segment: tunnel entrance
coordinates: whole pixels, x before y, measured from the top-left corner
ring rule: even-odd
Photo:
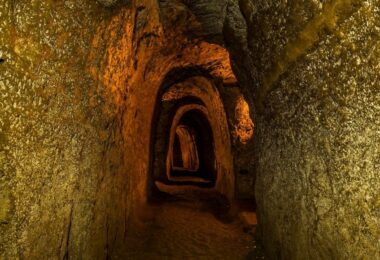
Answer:
[[[166,134],[162,137],[166,146],[165,152],[166,156],[165,183],[184,185],[196,185],[202,187],[213,187],[217,178],[216,160],[213,130],[210,123],[208,111],[202,102],[194,103],[187,100],[180,99],[178,103],[172,108],[173,116],[169,118],[169,123],[166,130]]]
[[[222,194],[227,197],[233,199],[235,182],[233,170],[233,160],[227,119],[223,104],[217,88],[211,80],[202,76],[194,76],[172,84],[164,84],[157,97],[155,113],[153,118],[152,135],[151,179],[150,183],[151,191],[156,190],[158,183],[175,186],[192,186],[211,189]]]
[[[197,142],[197,136],[193,127],[184,125],[177,126],[175,133],[175,138],[173,146],[172,159],[172,171],[183,171],[196,172],[199,168],[199,162]]]
[[[168,158],[167,160],[170,161],[170,168],[169,175],[171,179],[179,178],[186,179],[190,181],[205,181],[214,182],[216,178],[215,163],[214,144],[212,130],[209,122],[205,115],[199,110],[194,109],[184,113],[177,126],[173,126],[174,131],[172,139],[168,145],[172,145],[172,149],[169,149]]]

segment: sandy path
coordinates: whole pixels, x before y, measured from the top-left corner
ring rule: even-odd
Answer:
[[[156,203],[152,206],[152,218],[147,225],[144,232],[136,233],[131,240],[131,247],[128,253],[128,259],[262,259],[260,252],[256,247],[256,243],[252,234],[244,232],[242,225],[237,219],[230,219],[227,221],[223,221],[216,215],[218,206],[213,206],[214,210],[210,210],[210,200],[206,204],[204,201],[186,197],[188,200],[178,200]]]

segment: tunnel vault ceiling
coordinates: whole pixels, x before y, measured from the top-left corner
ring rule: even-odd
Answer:
[[[380,119],[379,96],[380,22],[379,0],[286,1],[248,0],[176,0],[24,1],[0,0],[0,259],[73,259],[124,258],[127,235],[131,226],[138,227],[144,214],[149,190],[153,127],[157,101],[169,87],[183,84],[196,77],[217,88],[220,98],[211,101],[206,92],[205,101],[186,100],[208,108],[211,125],[221,124],[222,129],[217,130],[223,140],[231,143],[230,151],[219,149],[226,172],[236,172],[228,178],[236,178],[235,189],[251,198],[256,195],[260,236],[269,257],[275,259],[380,259],[380,196],[379,189]],[[219,186],[222,192],[230,193],[231,179]],[[216,121],[224,110],[226,122]],[[253,121],[255,125],[253,148]]]

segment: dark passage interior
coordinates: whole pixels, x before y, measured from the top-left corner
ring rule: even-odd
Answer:
[[[196,180],[200,178],[208,181],[215,182],[216,178],[215,160],[213,136],[211,128],[207,118],[203,115],[201,111],[195,110],[191,110],[184,114],[175,129],[175,137],[172,150],[171,159],[171,166],[170,177],[194,177],[191,179]]]
[[[231,152],[229,126],[227,122],[227,115],[223,105],[223,101],[213,80],[202,75],[194,76],[185,75],[175,83],[170,83],[173,76],[169,72],[160,94],[157,99],[155,107],[155,115],[153,119],[151,143],[152,147],[151,184],[159,182],[171,185],[193,185],[206,188],[214,188],[222,193],[231,197],[234,193],[234,184],[233,161]],[[173,75],[177,75],[182,72],[176,71]]]

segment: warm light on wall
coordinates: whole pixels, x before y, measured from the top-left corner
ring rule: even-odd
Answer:
[[[252,139],[254,131],[254,125],[252,120],[250,117],[250,112],[248,103],[245,100],[241,95],[236,102],[235,111],[235,116],[234,133],[236,137],[241,143],[245,144],[250,140]]]
[[[172,168],[175,170],[179,170],[196,171],[199,169],[199,165],[198,148],[196,142],[196,134],[194,129],[189,126],[183,125],[178,125],[176,131],[176,136],[175,141],[173,145],[173,152],[171,160],[172,160]],[[177,157],[181,157],[176,160],[174,159]],[[178,139],[178,145],[177,141]]]

